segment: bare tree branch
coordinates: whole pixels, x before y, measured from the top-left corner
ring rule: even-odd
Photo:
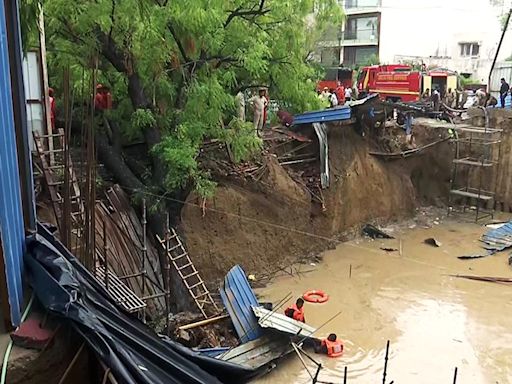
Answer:
[[[175,41],[182,56],[185,61],[186,62],[192,61],[188,58],[188,55],[187,55],[183,45],[177,34],[175,29],[174,29],[173,25],[169,23],[168,26],[168,28]]]

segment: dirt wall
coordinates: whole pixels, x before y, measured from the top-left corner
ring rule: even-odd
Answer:
[[[264,177],[258,182],[222,182],[214,197],[206,202],[206,210],[201,210],[201,201],[191,194],[181,213],[181,230],[197,267],[207,281],[222,278],[228,269],[235,264],[241,264],[248,274],[255,274],[261,278],[306,255],[320,252],[334,244],[329,239],[342,237],[344,232],[367,222],[396,220],[413,214],[415,207],[425,200],[430,203],[447,196],[449,177],[449,160],[437,160],[439,153],[452,154],[447,143],[416,158],[387,162],[368,154],[368,141],[355,133],[352,127],[331,127],[329,134],[329,146],[331,187],[323,191],[325,210],[312,201],[309,194],[274,160],[269,160]],[[440,173],[436,168],[436,160],[444,166]]]

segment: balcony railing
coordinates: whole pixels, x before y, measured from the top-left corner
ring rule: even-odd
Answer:
[[[346,9],[356,9],[373,8],[380,7],[381,5],[381,0],[341,0],[340,2],[342,6]]]
[[[377,42],[378,40],[378,35],[377,31],[373,32],[369,31],[345,31],[344,36],[344,40],[347,41],[364,41]]]

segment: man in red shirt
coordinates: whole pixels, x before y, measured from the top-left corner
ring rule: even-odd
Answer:
[[[345,99],[345,89],[343,85],[338,80],[337,87],[334,92],[335,92],[336,95],[338,100],[338,105],[344,105],[346,100]]]
[[[50,105],[50,112],[51,124],[51,128],[52,132],[55,131],[55,116],[56,108],[55,103],[54,92],[53,88],[49,88],[48,90]]]
[[[94,101],[96,110],[100,110],[111,109],[112,107],[112,101],[111,94],[109,91],[109,89],[101,84],[97,84],[96,89],[96,93]]]

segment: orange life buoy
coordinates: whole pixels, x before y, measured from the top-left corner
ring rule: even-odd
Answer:
[[[303,299],[309,302],[314,303],[322,303],[326,302],[329,298],[329,297],[324,291],[320,290],[312,290],[305,292],[303,295]]]

